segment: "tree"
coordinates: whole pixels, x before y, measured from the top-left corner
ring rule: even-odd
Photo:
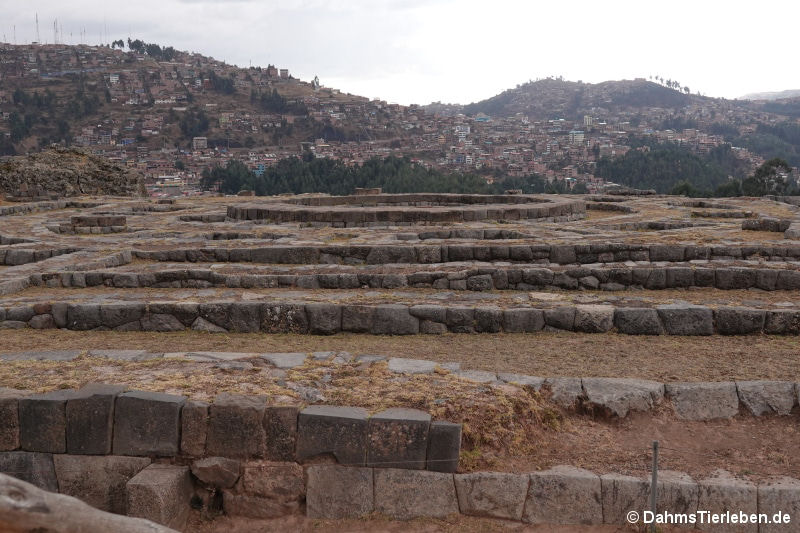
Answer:
[[[768,194],[785,195],[793,188],[789,182],[789,176],[792,172],[792,168],[785,160],[778,158],[774,158],[767,161],[756,169],[755,174],[742,181],[742,191],[745,196],[762,196]]]

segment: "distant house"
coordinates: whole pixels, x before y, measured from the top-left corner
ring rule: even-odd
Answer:
[[[192,141],[192,146],[193,150],[202,150],[207,149],[207,137],[194,137]]]

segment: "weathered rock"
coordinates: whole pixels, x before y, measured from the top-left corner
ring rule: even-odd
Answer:
[[[686,304],[657,305],[658,314],[666,332],[671,335],[712,335],[714,332],[713,317],[713,313],[711,309],[706,307]]]
[[[96,509],[75,498],[42,490],[29,483],[0,474],[0,516],[0,530],[10,533],[24,533],[36,531],[97,533],[117,532],[138,533],[178,533],[173,530],[146,520],[117,515]]]
[[[629,411],[649,411],[664,400],[664,384],[652,381],[624,378],[583,378],[582,383],[588,404],[600,407],[619,417],[626,417]]]
[[[193,491],[189,471],[189,467],[157,464],[152,464],[140,472],[127,482],[127,512],[129,516],[144,518],[180,530],[184,529],[190,510],[190,501]]]
[[[503,330],[508,333],[536,332],[541,330],[544,326],[544,314],[542,310],[529,308],[519,308],[517,309],[505,309],[503,312]]]
[[[207,485],[219,489],[230,488],[234,486],[240,477],[240,465],[239,461],[222,457],[209,457],[196,460],[191,464],[191,471],[194,476]]]
[[[658,310],[650,308],[616,308],[614,311],[614,324],[620,333],[635,335],[659,335],[664,334],[664,328],[659,318]]]
[[[294,353],[270,353],[262,354],[260,357],[268,362],[273,366],[280,369],[289,369],[301,366],[305,363],[306,357],[305,353],[298,352]]]
[[[575,407],[579,399],[583,397],[582,383],[580,378],[553,377],[545,379],[544,386],[548,388],[551,392],[550,397],[551,401],[562,407],[569,409]]]
[[[457,471],[460,454],[460,450],[462,429],[461,424],[444,421],[435,421],[430,424],[428,446],[426,463],[428,471],[447,472],[451,473]]]
[[[742,335],[754,333],[759,333],[763,330],[765,319],[765,310],[751,309],[739,307],[726,307],[714,309],[714,316],[717,332],[724,335]]]
[[[616,474],[605,474],[600,477],[602,485],[602,500],[603,514],[605,523],[622,525],[629,524],[627,517],[628,511],[637,511],[641,517],[644,511],[650,509],[650,482],[646,479]],[[672,513],[694,513],[698,508],[698,485],[690,478],[684,474],[663,470],[659,472],[656,508],[658,512],[668,511]]]
[[[76,394],[74,390],[59,390],[44,394],[30,395],[19,400],[20,445],[23,450],[29,451],[53,453],[66,453],[66,402]]]
[[[425,469],[429,429],[431,418],[429,414],[415,409],[391,408],[375,414],[369,419],[368,432],[367,466],[385,468]]]
[[[54,454],[53,460],[60,493],[75,497],[98,509],[123,515],[127,513],[126,488],[127,482],[151,463],[151,459],[142,457],[100,456]]]
[[[523,520],[530,523],[573,524],[603,524],[603,515],[601,481],[599,476],[586,470],[567,466],[557,466],[546,471],[535,472],[530,475],[530,485],[527,491],[527,498]]]
[[[503,309],[483,307],[474,309],[475,332],[497,333],[501,331],[503,318]]]
[[[266,408],[267,400],[266,396],[254,396],[226,393],[220,393],[209,407],[208,430],[206,444],[206,451],[208,455],[242,459],[264,457],[266,446],[266,432],[263,424]]]
[[[544,310],[545,325],[562,330],[573,331],[575,320],[575,307],[569,306],[562,306]]]
[[[735,382],[698,382],[694,383],[666,383],[666,392],[672,403],[678,417],[689,420],[708,420],[722,418],[730,418],[738,414],[739,402]]]
[[[297,457],[301,461],[323,454],[332,454],[339,463],[347,465],[364,465],[366,460],[368,420],[367,410],[361,408],[328,406],[310,406],[300,412],[298,422]]]
[[[181,396],[141,391],[133,391],[117,395],[114,411],[114,424],[113,447],[114,453],[119,455],[150,456],[173,456],[178,454],[180,441],[180,412],[186,397]]]
[[[455,484],[460,510],[462,514],[514,520],[521,520],[529,483],[529,476],[516,474],[480,472],[476,473],[455,475]]]
[[[437,362],[431,361],[414,359],[398,358],[389,358],[388,365],[389,371],[397,373],[410,374],[429,374],[433,373],[437,366]]]
[[[307,480],[306,511],[309,518],[339,519],[346,518],[357,518],[373,512],[374,508],[374,493],[373,470],[369,468],[348,467],[335,465],[314,465],[307,469]]]
[[[201,456],[205,454],[208,423],[208,404],[204,402],[190,400],[184,403],[181,412],[181,440],[180,449],[182,454],[193,456]]]
[[[0,422],[0,452],[9,451],[17,449],[20,445],[19,438],[19,425],[18,400],[31,392],[0,387]]]
[[[114,405],[116,396],[124,391],[127,387],[122,386],[102,384],[89,384],[80,389],[66,402],[66,420],[67,424],[66,437],[67,453],[74,454],[106,455],[111,453]]]
[[[522,387],[529,388],[536,391],[539,391],[545,382],[545,378],[514,373],[498,373],[497,377],[500,381]]]
[[[8,452],[0,452],[0,473],[6,474],[32,484],[42,489],[54,492],[58,491],[58,485],[53,463],[52,455],[48,453],[43,453],[20,451],[12,451]]]
[[[419,517],[434,518],[442,518],[458,513],[459,509],[454,482],[452,474],[402,469],[375,469],[374,477],[375,511],[399,520],[408,520]]]
[[[772,519],[779,512],[787,515],[791,521],[791,530],[797,530],[796,518],[800,513],[800,481],[787,477],[775,477],[760,483],[757,490],[758,512],[766,515]],[[786,517],[781,516],[783,523],[759,524],[759,533],[787,532],[787,522],[783,521]]]
[[[310,334],[329,335],[341,332],[342,321],[341,306],[334,304],[329,304],[319,303],[317,304],[306,304],[305,310],[308,320],[308,326]]]
[[[297,425],[300,408],[292,406],[268,406],[265,413],[264,424],[266,435],[266,458],[275,461],[294,461],[297,436]]]
[[[766,414],[788,415],[796,403],[794,383],[782,381],[737,381],[736,386],[740,402],[755,416],[760,416]]]
[[[419,333],[419,319],[411,315],[407,306],[401,305],[380,305],[375,308],[371,333],[379,335],[407,335]]]
[[[725,471],[717,470],[709,478],[698,481],[698,509],[716,514],[722,514],[728,512],[742,512],[748,515],[758,513],[757,496],[757,489],[756,485],[748,481],[737,478]],[[695,525],[699,530],[720,533],[726,533],[730,530],[731,524],[722,524],[704,523]],[[758,529],[758,524],[738,524],[735,528],[743,533],[756,533]]]
[[[346,331],[360,333],[367,333],[371,331],[373,326],[373,319],[375,312],[375,307],[364,305],[346,305],[342,307],[342,331]]]
[[[247,463],[242,467],[242,476],[234,491],[224,491],[223,504],[226,514],[233,516],[244,516],[254,518],[272,518],[296,513],[306,493],[303,468],[292,462],[288,463],[259,461]]]
[[[600,333],[609,331],[613,327],[614,317],[614,310],[613,306],[607,305],[579,305],[575,307],[574,324],[574,330],[577,331],[591,333]]]

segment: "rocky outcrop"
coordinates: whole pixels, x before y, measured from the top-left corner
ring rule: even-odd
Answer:
[[[110,195],[131,196],[140,195],[143,191],[143,179],[141,175],[125,167],[115,164],[104,158],[92,155],[76,149],[54,149],[26,156],[14,157],[0,164],[0,190],[9,200],[30,201],[82,195]]]

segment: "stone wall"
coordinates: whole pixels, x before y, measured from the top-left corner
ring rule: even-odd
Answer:
[[[730,245],[658,245],[615,243],[578,245],[568,244],[490,244],[474,243],[452,244],[445,243],[412,245],[289,245],[283,246],[226,248],[210,247],[178,248],[151,250],[133,250],[135,257],[148,260],[178,262],[243,262],[289,264],[311,264],[328,263],[365,264],[416,263],[425,264],[468,261],[538,262],[556,264],[588,264],[602,262],[646,261],[655,262],[682,262],[700,260],[760,259],[782,261],[800,261],[800,245]]]
[[[103,510],[145,518],[174,528],[184,527],[191,500],[211,507],[214,494],[219,494],[227,514],[261,517],[286,515],[298,511],[306,495],[302,464],[328,455],[342,465],[454,472],[458,464],[462,428],[457,424],[432,421],[428,413],[410,409],[389,409],[370,416],[363,408],[329,406],[293,407],[268,404],[267,397],[221,393],[211,405],[175,395],[140,391],[126,391],[124,386],[91,383],[79,390],[60,390],[39,395],[0,387],[0,471],[45,489],[78,497]]]
[[[305,511],[307,517],[329,519],[356,518],[375,513],[395,519],[440,518],[458,514],[498,518],[536,524],[627,524],[629,512],[649,510],[649,479],[612,473],[600,474],[566,465],[531,473],[457,472],[461,426],[432,420],[426,412],[394,408],[369,416],[363,409],[331,406],[293,407],[268,405],[266,397],[221,393],[211,405],[168,394],[132,391],[114,385],[90,384],[79,390],[62,390],[40,395],[0,388],[0,473],[7,473],[46,490],[75,496],[102,510],[144,518],[178,529],[184,527],[191,505],[249,518],[271,518]],[[796,406],[796,384],[777,382],[666,384],[634,380],[591,378],[577,379],[577,387],[567,378],[549,379],[553,398],[565,404],[571,390],[623,417],[631,410],[655,409],[668,396],[680,418],[700,420],[734,416],[741,402],[754,414],[764,414],[777,405],[782,415]],[[681,513],[739,511],[772,515],[779,511],[795,516],[800,512],[800,481],[790,478],[767,478],[756,483],[719,471],[697,480],[679,472],[659,472],[657,512]],[[539,388],[532,377],[506,375],[505,380]],[[319,456],[333,457],[337,464],[314,464]]]
[[[207,288],[211,287],[250,288],[356,289],[363,288],[395,289],[404,287],[478,291],[505,290],[529,291],[558,289],[565,290],[592,290],[619,291],[633,288],[655,290],[679,288],[714,288],[723,290],[756,289],[767,291],[800,289],[800,270],[769,268],[722,267],[712,268],[696,267],[688,264],[684,266],[598,267],[578,267],[559,269],[540,267],[519,268],[509,267],[481,267],[455,271],[421,270],[411,273],[360,273],[356,270],[340,273],[296,274],[228,274],[209,269],[152,269],[142,273],[103,271],[37,273],[31,276],[31,284],[39,286],[50,280],[53,287],[78,288],[101,286],[124,288]]]
[[[558,221],[582,216],[585,212],[585,203],[579,200],[558,199],[552,200],[529,196],[500,195],[496,196],[429,194],[408,195],[378,195],[339,197],[315,197],[294,199],[282,204],[272,204],[232,205],[227,207],[227,217],[236,220],[307,223],[312,224],[328,224],[339,227],[452,223],[485,220],[514,220],[537,219]]]
[[[528,307],[513,308],[391,304],[371,305],[282,301],[262,302],[143,302],[99,303],[58,302],[0,308],[0,329],[36,328],[43,329],[146,331],[164,332],[191,329],[210,332],[237,332],[292,333],[326,335],[347,332],[392,335],[459,333],[528,333],[559,330],[592,333],[616,332],[637,335],[722,335],[765,334],[800,335],[800,311],[781,309],[760,309],[744,307],[718,307],[684,304],[659,305],[652,307],[615,307],[611,305],[564,305],[540,308]]]

